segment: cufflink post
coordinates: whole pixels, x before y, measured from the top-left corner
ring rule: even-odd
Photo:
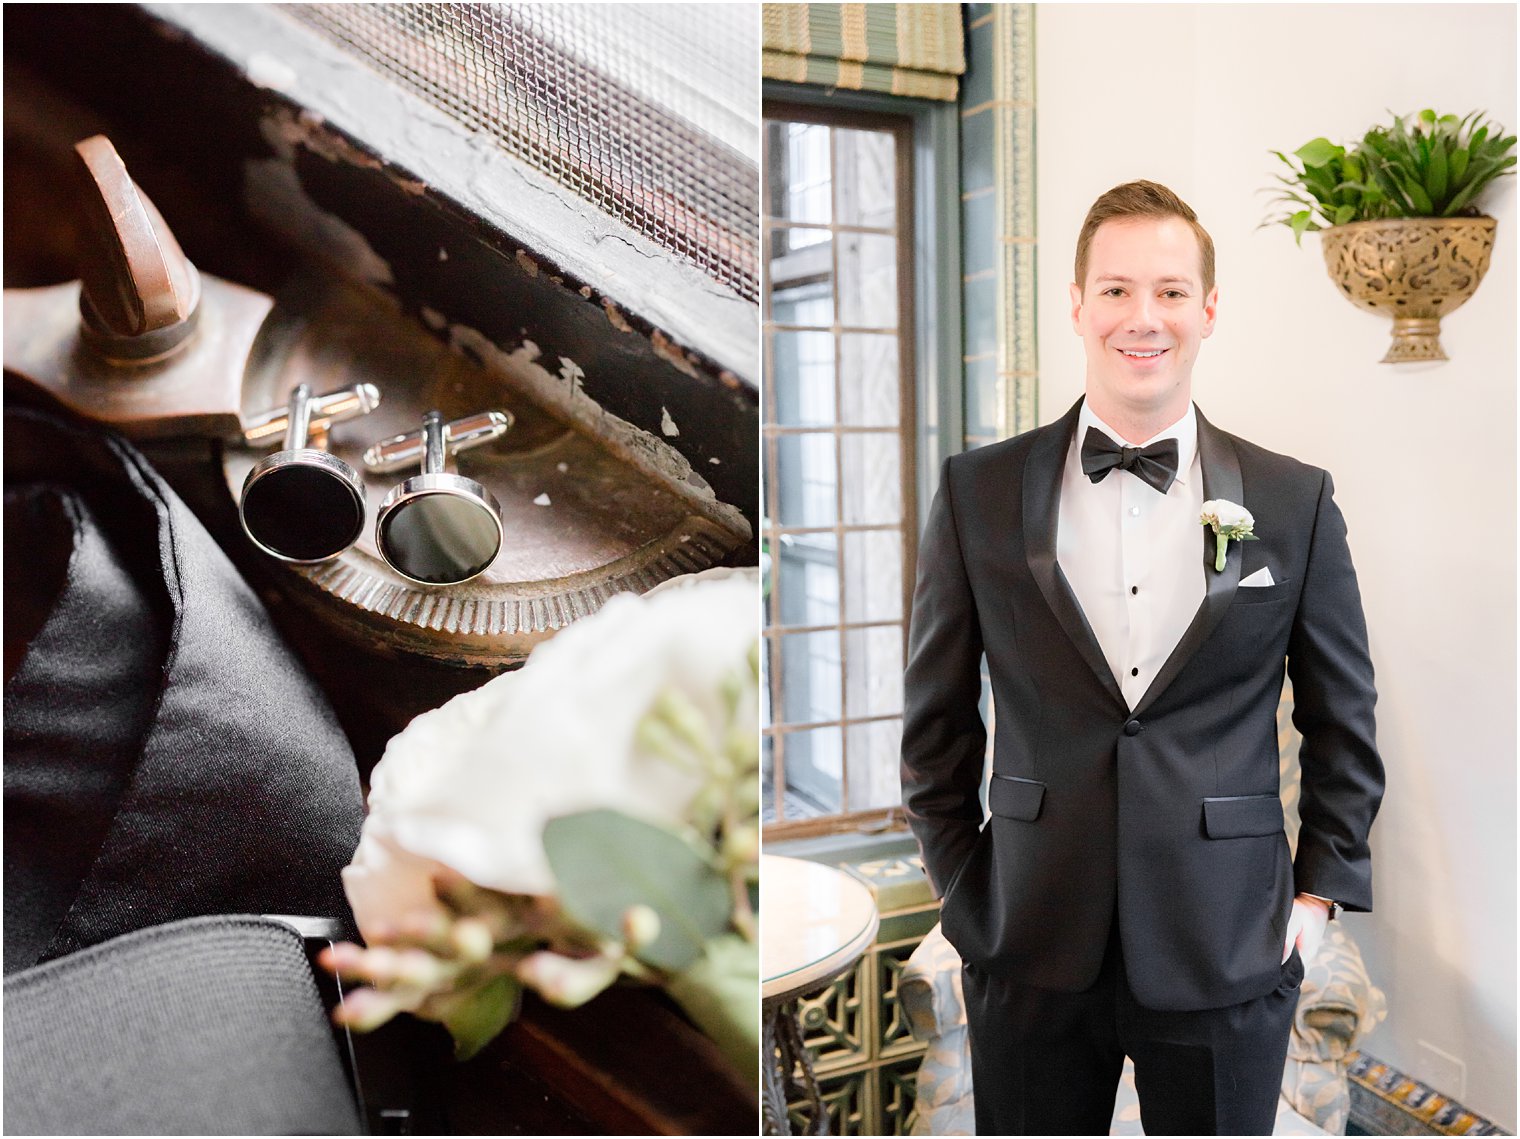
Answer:
[[[364,384],[313,399],[309,385],[301,383],[291,393],[286,408],[262,415],[244,430],[245,441],[266,445],[283,433],[283,449],[259,461],[246,477],[239,500],[239,515],[243,528],[255,545],[279,560],[300,564],[318,563],[334,558],[353,545],[364,529],[365,495],[362,479],[352,467],[324,450],[308,445],[311,434],[319,428],[323,433],[335,423],[367,413],[379,404],[379,394],[374,385]]]
[[[485,571],[500,551],[503,535],[500,507],[494,496],[476,481],[446,471],[448,455],[490,442],[505,432],[513,422],[509,413],[493,411],[444,424],[441,413],[435,410],[425,414],[420,431],[380,442],[367,450],[362,460],[370,470],[388,470],[420,461],[421,473],[392,488],[381,504],[376,523],[376,545],[387,564],[401,576],[422,585],[448,585],[464,583]]]

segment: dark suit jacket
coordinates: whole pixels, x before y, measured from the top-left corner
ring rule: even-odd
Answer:
[[[942,929],[966,962],[1053,991],[1082,991],[1097,978],[1116,904],[1130,985],[1143,1006],[1165,1010],[1217,1008],[1262,995],[1279,984],[1281,952],[1294,893],[1303,890],[1366,911],[1372,904],[1368,834],[1382,795],[1383,772],[1375,744],[1373,675],[1357,583],[1329,474],[1224,433],[1197,415],[1204,498],[1239,502],[1254,514],[1257,542],[1229,542],[1225,571],[1215,573],[1213,532],[1199,524],[1199,557],[1206,562],[1207,594],[1191,625],[1132,713],[1055,558],[1061,475],[1081,401],[1059,422],[947,460],[921,545],[906,674],[902,775],[905,807],[942,907]],[[1303,736],[1299,845],[1292,862],[1283,828],[1276,718],[1286,660],[1294,686],[1294,721]],[[986,825],[979,795],[987,735],[978,710],[984,652],[995,704],[996,737]],[[1274,586],[1239,589],[1241,578],[1269,566]]]

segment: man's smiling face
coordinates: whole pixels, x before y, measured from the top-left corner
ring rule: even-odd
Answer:
[[[1073,326],[1084,342],[1087,357],[1086,392],[1094,413],[1116,427],[1129,423],[1153,425],[1157,431],[1182,417],[1191,398],[1192,368],[1203,339],[1212,334],[1217,304],[1217,287],[1203,296],[1199,243],[1190,225],[1180,217],[1134,217],[1105,221],[1092,236],[1085,283],[1070,285]]]

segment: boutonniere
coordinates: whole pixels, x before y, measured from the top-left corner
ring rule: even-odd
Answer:
[[[1227,545],[1230,540],[1258,540],[1253,532],[1254,518],[1243,506],[1226,500],[1211,500],[1204,503],[1202,508],[1201,523],[1212,528],[1216,536],[1216,555],[1214,569],[1221,573],[1225,566]]]

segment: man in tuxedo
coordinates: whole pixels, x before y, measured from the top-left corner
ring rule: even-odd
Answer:
[[[946,460],[921,545],[906,674],[902,772],[905,807],[942,906],[942,930],[963,957],[978,1134],[1107,1134],[1123,1057],[1133,1058],[1147,1134],[1270,1134],[1303,965],[1337,911],[1372,908],[1368,835],[1384,786],[1374,735],[1375,690],[1359,593],[1330,475],[1214,428],[1191,402],[1192,365],[1217,316],[1213,244],[1192,210],[1165,186],[1136,181],[1107,192],[1092,206],[1079,237],[1070,315],[1086,349],[1085,397],[1055,424]],[[1302,741],[1299,847],[1291,860],[1283,827],[1276,717],[1286,659]],[[1201,519],[1205,502],[1226,516],[1241,506],[1253,517],[1254,540],[1225,540]],[[982,802],[986,730],[978,710],[984,653],[996,711],[992,773]]]

